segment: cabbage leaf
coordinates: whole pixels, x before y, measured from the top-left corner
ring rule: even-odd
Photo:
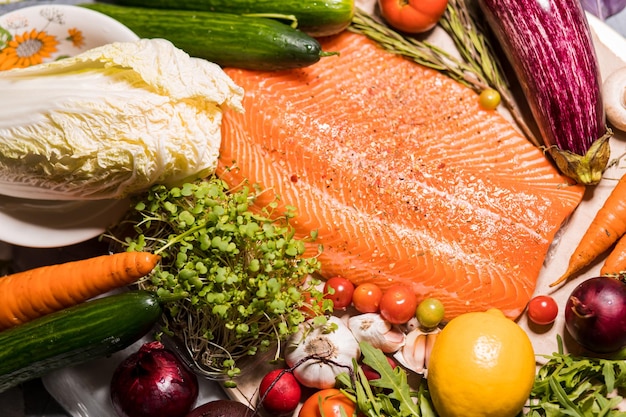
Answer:
[[[119,42],[92,49],[76,56],[31,67],[0,72],[0,194],[24,198],[51,199],[101,199],[122,198],[145,189],[156,183],[171,184],[212,173],[216,167],[221,137],[220,128],[224,109],[229,107],[242,112],[243,89],[235,84],[218,65],[190,56],[164,39],[142,39],[135,42]]]

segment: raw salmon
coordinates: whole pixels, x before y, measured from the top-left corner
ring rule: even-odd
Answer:
[[[294,206],[299,210],[293,224],[301,237],[317,230],[318,238],[311,250],[323,244],[322,269],[323,276],[342,275],[356,284],[372,281],[386,288],[392,283],[403,282],[411,285],[421,298],[428,296],[443,300],[447,319],[464,312],[498,308],[513,319],[521,313],[534,290],[545,256],[557,230],[580,202],[584,188],[570,184],[499,112],[481,110],[474,92],[443,75],[386,52],[359,34],[346,33],[322,41],[325,51],[339,51],[340,55],[327,57],[309,68],[279,72],[258,72],[230,69],[226,72],[245,90],[245,113],[225,112],[223,123],[223,139],[218,172],[231,186],[247,181],[267,189],[266,196],[257,203],[263,205],[279,196],[281,204]]]

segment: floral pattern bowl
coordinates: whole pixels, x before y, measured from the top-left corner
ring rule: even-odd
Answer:
[[[27,7],[15,10],[0,16],[0,70],[6,70],[14,68],[22,68],[75,55],[95,47],[118,41],[133,41],[139,39],[131,30],[117,21],[101,13],[77,6],[67,5],[47,4]]]

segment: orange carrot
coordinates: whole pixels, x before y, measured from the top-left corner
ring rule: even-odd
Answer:
[[[151,271],[160,260],[160,256],[146,252],[123,252],[110,255],[106,255],[60,264],[45,266],[5,276],[0,278],[0,331],[29,321],[41,316],[66,308],[107,292],[131,284]]]
[[[613,246],[626,232],[626,176],[622,176],[615,187],[611,192],[604,204],[598,211],[574,252],[571,256],[567,270],[557,281],[553,282],[550,286],[555,286],[563,282],[573,275],[592,263],[594,260]]]
[[[600,274],[602,275],[617,276],[626,274],[626,235],[620,238],[611,252],[607,257],[604,264],[601,269]]]

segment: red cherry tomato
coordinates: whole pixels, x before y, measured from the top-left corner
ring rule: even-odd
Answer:
[[[558,305],[552,297],[544,295],[540,295],[531,299],[528,305],[527,315],[532,322],[539,325],[546,325],[554,322],[558,314]]]
[[[314,296],[309,292],[304,292],[300,295],[302,296],[303,304],[300,309],[307,318],[311,318],[323,314],[324,312],[323,304],[321,300],[316,300]]]
[[[371,283],[364,283],[357,286],[354,291],[352,299],[352,303],[356,310],[362,313],[374,313],[379,311],[379,307],[383,292],[378,285]]]
[[[333,301],[334,307],[336,309],[345,309],[351,305],[354,291],[354,284],[347,279],[340,276],[336,276],[326,280],[324,287],[324,297]]]
[[[378,2],[381,14],[388,24],[398,30],[409,33],[420,33],[425,32],[433,28],[438,22],[447,8],[448,0],[378,0]]]
[[[304,402],[297,417],[341,417],[342,415],[341,410],[345,411],[345,415],[350,416],[354,415],[356,408],[355,404],[339,390],[334,388],[319,390],[311,396]]]
[[[393,324],[400,324],[405,323],[415,316],[418,303],[417,295],[415,293],[410,287],[401,284],[397,284],[392,286],[385,291],[384,292],[380,302],[380,314],[384,319]]]

